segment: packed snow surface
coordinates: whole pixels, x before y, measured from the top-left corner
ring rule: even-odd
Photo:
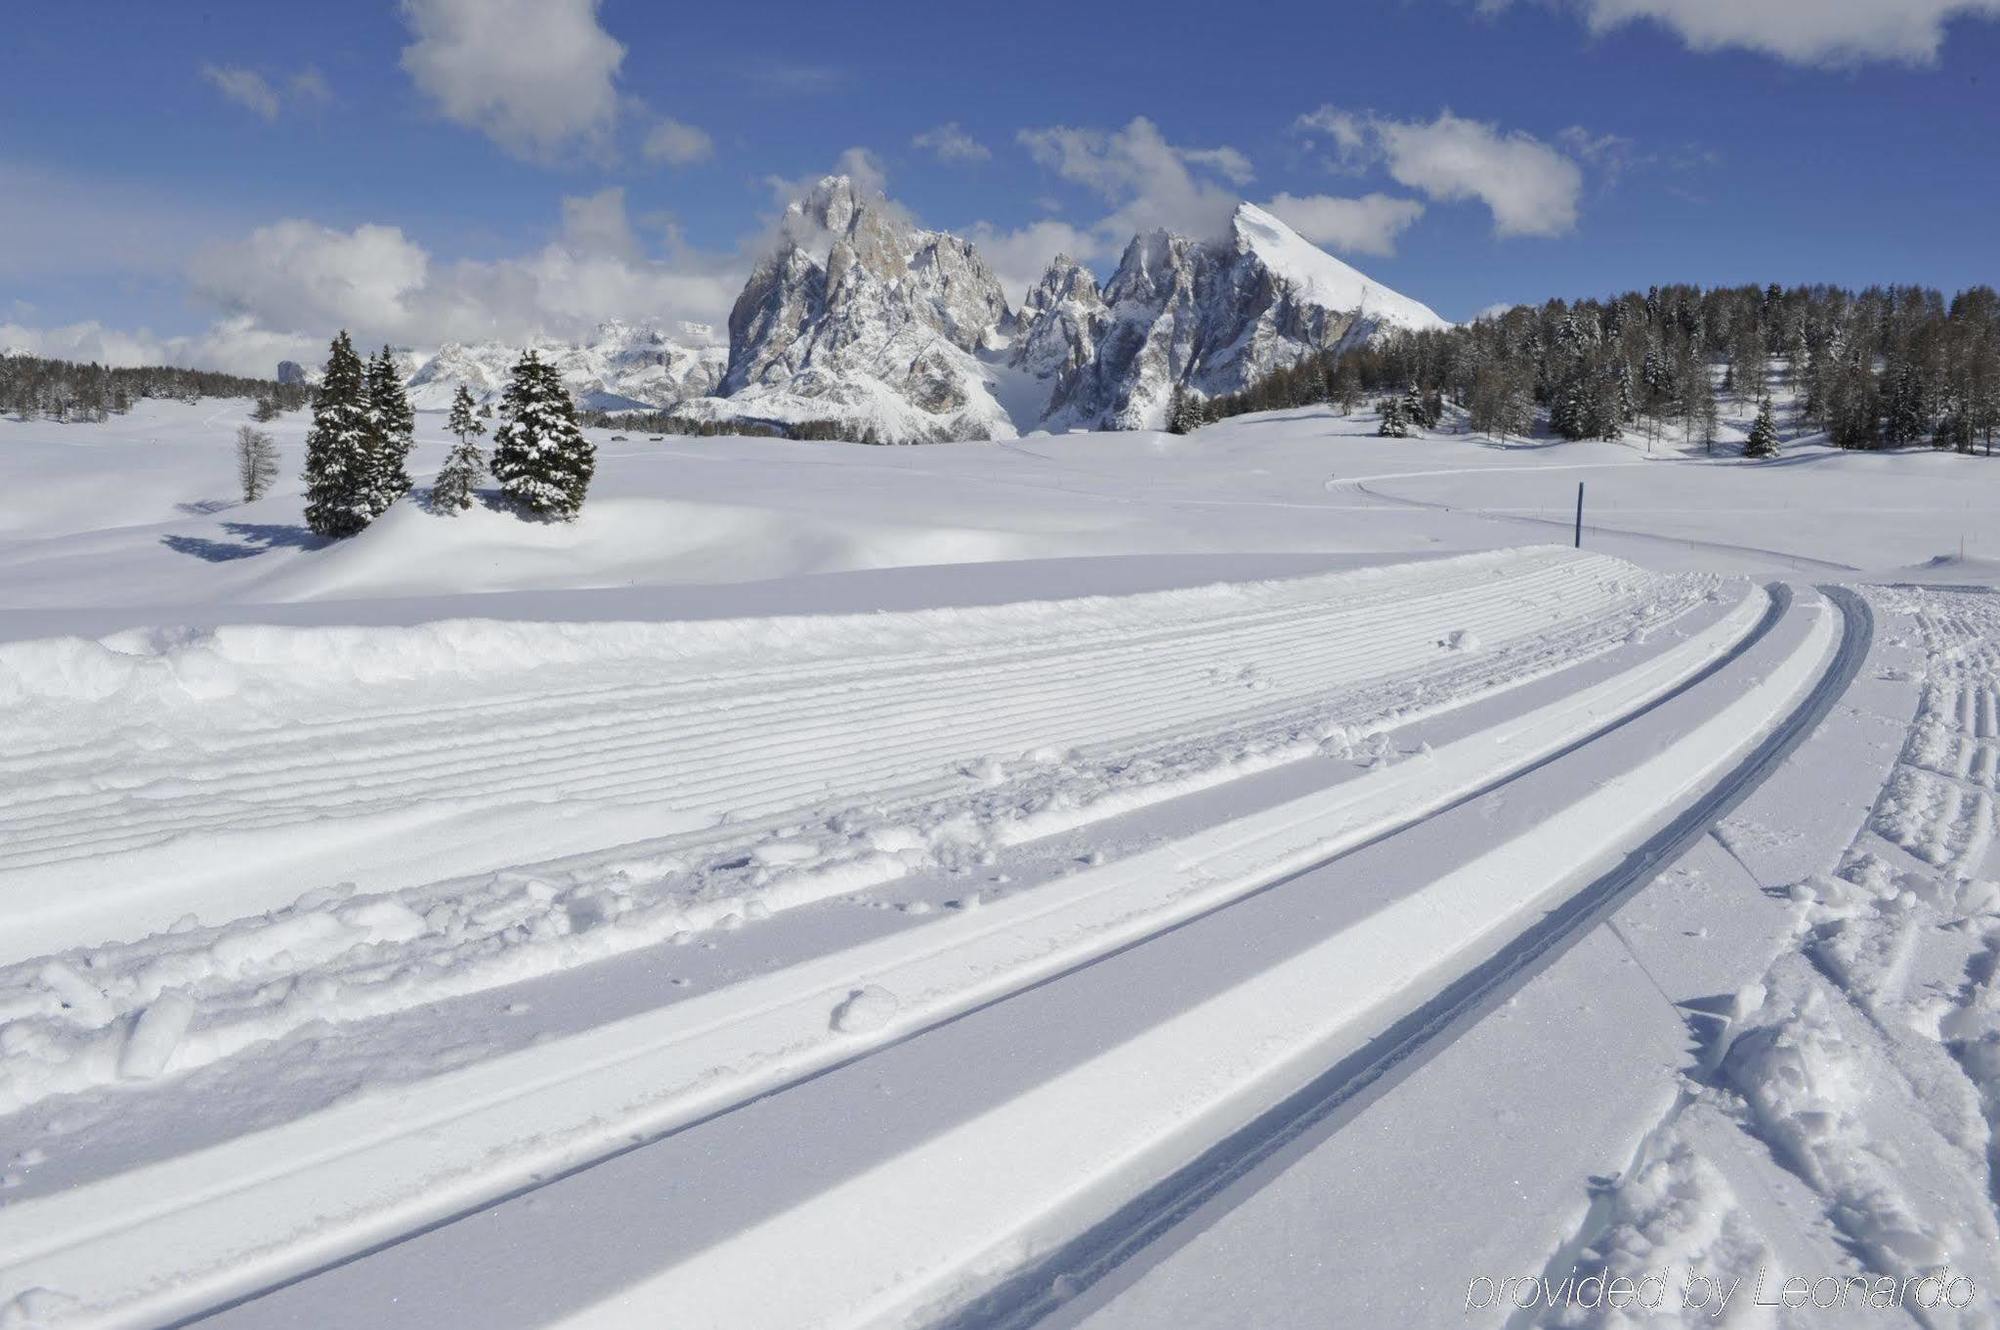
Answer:
[[[1824,672],[1844,611],[1814,584],[1864,584],[1874,643],[1859,676],[1796,758],[1587,940],[1258,1194],[1099,1311],[1107,1328],[1264,1311],[1228,1274],[1252,1270],[1269,1296],[1366,1253],[1386,1273],[1407,1252],[1447,1275],[1449,1305],[1384,1303],[1385,1323],[1618,1324],[1590,1309],[1463,1311],[1472,1259],[1558,1287],[1610,1266],[1677,1266],[1725,1278],[1967,1276],[1979,1299],[1925,1324],[1993,1324],[2000,920],[2000,625],[1991,591],[2000,476],[1984,459],[1920,451],[1852,455],[1791,439],[1777,464],[1743,462],[1736,409],[1718,447],[1373,436],[1374,417],[1315,408],[1245,417],[1183,437],[1140,431],[895,448],[595,433],[600,467],[577,523],[529,524],[492,501],[454,518],[427,511],[421,487],[449,441],[425,416],[412,466],[420,488],[357,539],[328,545],[302,530],[296,485],[238,504],[229,448],[248,403],[151,403],[97,426],[0,420],[0,1320],[79,1326],[188,1316],[421,1227],[428,1232],[234,1309],[237,1324],[415,1324],[477,1310],[499,1325],[618,1314],[725,1324],[809,1324],[812,1298],[918,1321],[1078,1233],[1278,1099],[1327,1049],[1358,1044],[1635,844],[1783,717]],[[1236,234],[1295,288],[1367,313],[1366,279],[1263,233],[1253,209]],[[1075,366],[1094,293],[1062,276],[1035,356]],[[1334,1248],[1266,1270],[1244,1259],[1311,1210]],[[515,1288],[500,1251],[534,1249],[593,1277]],[[304,429],[298,415],[272,423],[290,478]],[[1461,1181],[1366,1190],[1444,1161]],[[1008,347],[972,347],[981,372],[1004,370]],[[435,1272],[494,1271],[482,1294]],[[491,1201],[486,1223],[432,1225]],[[1580,484],[1584,550],[1567,549]]]

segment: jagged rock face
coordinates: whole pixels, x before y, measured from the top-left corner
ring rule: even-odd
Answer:
[[[719,393],[726,401],[701,404],[713,416],[796,421],[826,416],[874,426],[883,437],[910,441],[1012,435],[1012,424],[988,391],[989,373],[977,354],[1011,316],[1002,288],[966,240],[915,228],[884,200],[858,191],[847,177],[827,177],[787,209],[778,250],[757,264],[729,316],[730,355]]]
[[[1105,307],[1092,357],[1057,373],[1046,420],[1053,426],[1104,428],[1161,428],[1176,384],[1207,397],[1240,391],[1265,374],[1319,351],[1341,349],[1392,327],[1442,327],[1445,323],[1429,310],[1389,291],[1303,241],[1271,216],[1246,204],[1237,211],[1228,239],[1206,243],[1159,231],[1134,238],[1102,294]]]
[[[1016,321],[1018,333],[1011,349],[1010,364],[1040,377],[1059,379],[1092,362],[1108,311],[1094,276],[1067,255],[1057,255],[1039,283],[1028,294]]]
[[[307,378],[305,368],[297,362],[289,360],[282,360],[277,364],[276,381],[282,385],[303,385],[307,383]]]
[[[727,353],[720,346],[704,345],[712,336],[705,325],[681,325],[684,341],[671,338],[659,327],[610,321],[599,325],[588,339],[574,344],[537,338],[530,346],[555,367],[580,406],[597,409],[671,408],[686,400],[713,392],[720,383]],[[412,403],[419,410],[446,410],[461,383],[479,403],[494,401],[503,393],[512,367],[529,347],[491,342],[468,345],[449,342],[408,379]]]

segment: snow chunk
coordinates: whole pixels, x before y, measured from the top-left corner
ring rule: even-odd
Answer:
[[[129,1079],[151,1079],[162,1073],[189,1028],[195,1011],[193,1002],[182,992],[170,992],[159,997],[140,1014],[122,1052],[119,1063],[119,1076]]]
[[[872,984],[854,991],[833,1010],[830,1029],[840,1033],[864,1033],[880,1029],[892,1019],[900,1005],[899,1000],[885,988]]]

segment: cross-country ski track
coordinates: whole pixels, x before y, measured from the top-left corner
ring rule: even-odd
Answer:
[[[556,996],[616,957],[721,957],[715,979],[386,1084],[266,1112],[265,1126],[140,1152],[80,1149],[69,1177],[14,1190],[0,1213],[0,1302],[35,1291],[51,1326],[422,1324],[446,1323],[475,1278],[500,1324],[654,1324],[663,1305],[684,1325],[1026,1324],[1127,1258],[1285,1140],[1366,1100],[1365,1086],[1427,1056],[1741,798],[1835,701],[1867,646],[1867,610],[1846,593],[1644,572],[1611,559],[1546,548],[1184,592],[889,615],[669,625],[436,625],[414,630],[223,630],[196,642],[0,646],[25,736],[0,802],[12,960],[0,988],[15,1033],[0,1055],[0,1094],[25,1117],[78,1095],[170,1119],[177,1073],[254,1094],[234,1068],[305,1028],[327,1045],[533,981]],[[139,921],[128,941],[92,936],[49,866],[89,862]],[[331,891],[292,875],[289,843],[329,834],[359,884]],[[80,708],[99,720],[87,754],[49,770]],[[1078,827],[1117,853],[1065,850]],[[564,1225],[582,1207],[620,1222]]]

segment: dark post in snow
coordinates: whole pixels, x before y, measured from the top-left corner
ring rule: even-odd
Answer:
[[[1581,545],[1581,530],[1584,496],[1584,482],[1579,482],[1578,490],[1574,538],[1575,548],[1580,549]]]

